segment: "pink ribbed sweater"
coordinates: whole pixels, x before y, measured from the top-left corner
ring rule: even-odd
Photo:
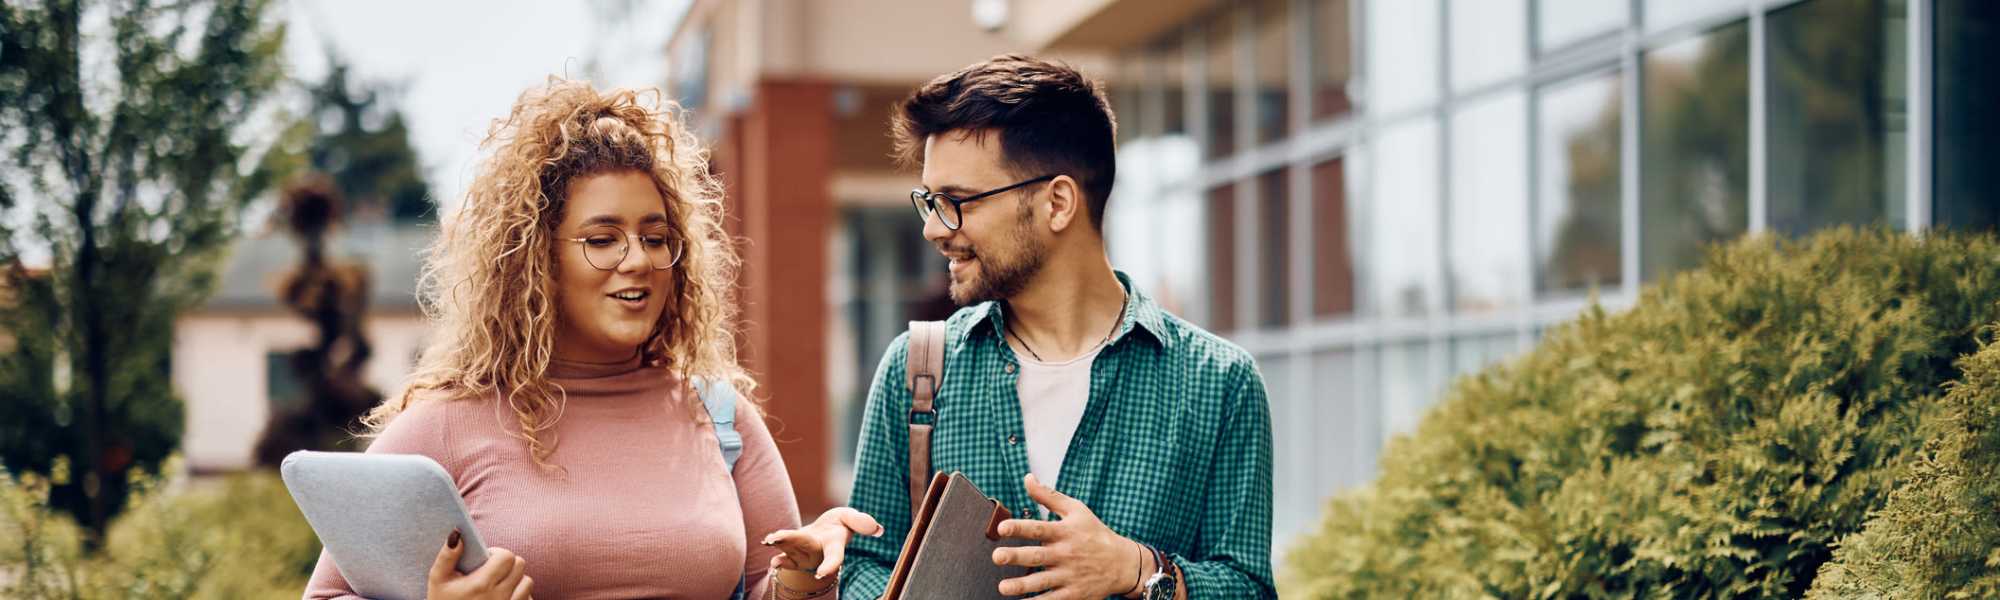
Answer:
[[[539,600],[618,598],[726,598],[744,572],[749,575],[749,598],[765,598],[769,562],[777,550],[756,543],[771,532],[799,526],[798,510],[787,472],[759,412],[746,401],[738,404],[736,426],[745,443],[731,485],[710,424],[695,421],[679,380],[663,368],[641,368],[636,358],[618,365],[559,362],[550,369],[551,380],[568,392],[562,414],[553,431],[558,442],[548,461],[565,469],[563,477],[545,473],[532,463],[509,412],[493,396],[413,403],[368,449],[370,453],[417,453],[437,460],[452,475],[486,544],[506,548],[524,557]],[[355,597],[324,552],[305,592],[306,599]]]

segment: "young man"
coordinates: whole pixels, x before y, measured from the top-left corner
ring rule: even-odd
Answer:
[[[996,550],[995,563],[1032,567],[1033,574],[1000,583],[1000,595],[1052,598],[1275,598],[1271,567],[1272,448],[1267,393],[1254,363],[1245,351],[1166,312],[1109,265],[1101,224],[1114,179],[1114,119],[1099,86],[1068,66],[1012,55],[992,59],[927,83],[899,105],[893,124],[901,159],[921,166],[923,187],[911,193],[927,237],[949,260],[951,298],[963,307],[946,322],[946,352],[929,451],[935,472],[959,471],[1016,513],[998,528],[1004,537],[1032,540],[1040,546]],[[908,333],[892,342],[873,381],[862,428],[852,506],[884,523],[887,534],[851,544],[841,582],[845,598],[876,598],[883,592],[911,522],[908,450],[912,395],[905,383]]]

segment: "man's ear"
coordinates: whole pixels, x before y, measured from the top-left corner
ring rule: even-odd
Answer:
[[[1050,229],[1054,232],[1060,233],[1070,227],[1080,224],[1087,217],[1082,213],[1087,209],[1083,200],[1081,188],[1077,181],[1066,175],[1061,175],[1050,181],[1048,185],[1051,198]]]

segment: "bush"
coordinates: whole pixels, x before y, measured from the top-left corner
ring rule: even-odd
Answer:
[[[255,472],[189,485],[189,489],[172,492],[161,489],[162,479],[141,474],[132,477],[133,499],[121,517],[113,523],[100,553],[85,551],[82,530],[66,514],[51,509],[46,498],[53,481],[34,474],[0,477],[0,598],[298,598],[319,554],[320,544],[274,473]]]
[[[1808,598],[2000,598],[2000,344],[1992,344],[1961,363],[1965,376],[1944,399],[1946,417],[1935,421],[1922,451],[1908,466],[1904,483],[1890,495],[1886,504],[1868,520],[1862,531],[1841,541],[1832,561],[1822,567]]]
[[[1860,531],[1869,512],[1882,506],[1902,466],[1917,452],[1924,424],[1940,414],[1942,388],[1961,376],[1954,360],[1976,349],[1975,332],[2000,317],[2000,245],[1990,238],[1834,230],[1797,243],[1752,236],[1711,252],[1700,267],[1644,291],[1633,309],[1615,316],[1592,309],[1576,322],[1551,330],[1536,351],[1457,383],[1411,434],[1392,440],[1385,452],[1378,481],[1332,500],[1324,526],[1289,555],[1284,579],[1288,597],[1798,597],[1805,592],[1841,537]]]

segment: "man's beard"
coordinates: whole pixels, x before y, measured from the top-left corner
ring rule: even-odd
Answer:
[[[968,281],[952,281],[948,291],[953,302],[960,306],[991,300],[1004,300],[1018,294],[1041,269],[1046,262],[1048,250],[1045,242],[1031,235],[1032,212],[1023,209],[1010,238],[1015,249],[1011,256],[978,254],[979,272],[975,279]]]

